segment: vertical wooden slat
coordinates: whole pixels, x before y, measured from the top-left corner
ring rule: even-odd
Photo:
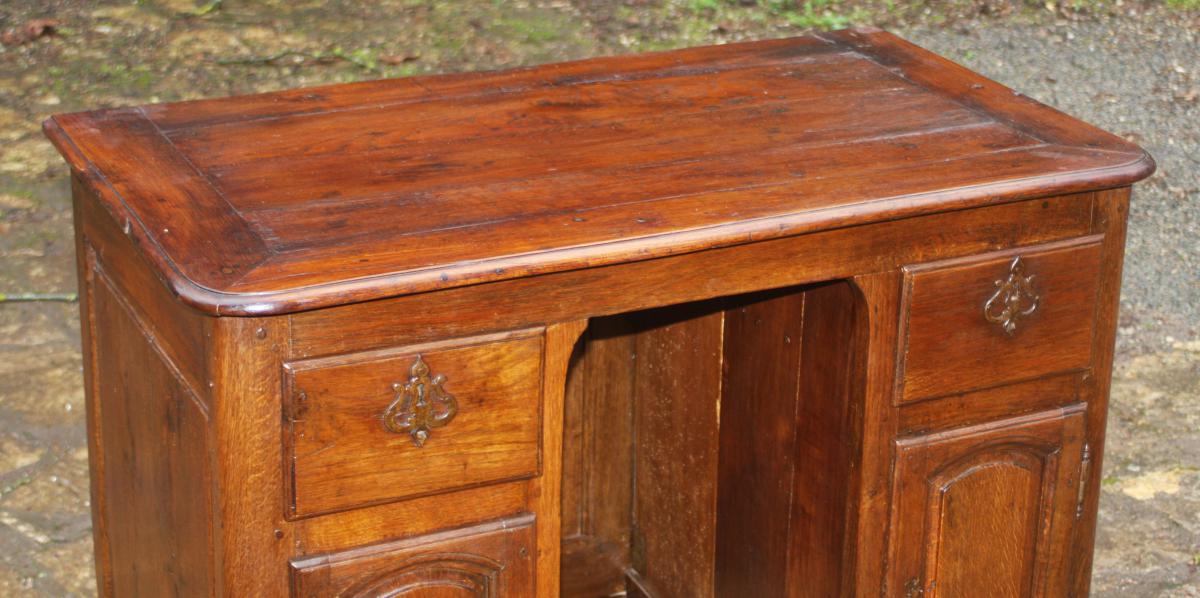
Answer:
[[[587,352],[592,334],[591,326],[584,332],[571,357],[564,389],[563,413],[562,501],[561,512],[562,526],[561,535],[564,540],[583,534],[583,522],[584,514],[583,499],[586,469],[584,443],[585,431],[584,390],[587,379]]]
[[[584,404],[588,414],[585,435],[588,468],[585,478],[585,510],[584,528],[587,533],[624,549],[619,558],[628,560],[629,530],[632,497],[633,401],[635,338],[631,333],[627,318],[602,318],[595,320],[588,352],[588,383],[584,390]]]
[[[104,441],[102,434],[102,405],[99,394],[96,367],[96,322],[93,293],[95,282],[92,264],[94,256],[87,244],[83,226],[77,224],[75,231],[76,261],[81,330],[82,361],[86,408],[88,455],[89,459],[91,516],[93,528],[93,550],[96,568],[98,593],[101,598],[109,598],[114,595],[109,535],[104,515],[106,511],[106,494],[104,490],[105,469],[102,448]],[[83,203],[89,199],[87,193],[77,177],[72,177],[73,215],[75,223],[83,223]]]
[[[797,399],[800,386],[808,383],[799,373],[804,323],[805,293],[795,292],[757,295],[750,302],[727,309],[721,403],[716,565],[716,584],[718,596],[783,596],[787,583],[789,531],[797,456]]]
[[[615,546],[628,546],[630,507],[632,488],[632,411],[635,342],[629,316],[593,318],[572,357],[568,378],[564,417],[563,522],[564,537],[583,535],[595,537]]]
[[[536,525],[537,547],[536,596],[540,598],[555,598],[559,595],[561,562],[563,434],[563,404],[569,360],[576,342],[586,326],[586,319],[547,326],[543,365],[542,419],[542,460],[541,475],[532,482],[531,500],[537,517]]]
[[[843,556],[844,595],[878,598],[885,579],[888,514],[890,495],[890,470],[898,418],[892,405],[894,390],[901,282],[900,271],[893,270],[854,277],[851,281],[860,294],[865,313],[865,324],[856,328],[854,345],[865,347],[862,383],[852,392],[862,397],[861,403],[852,404],[848,429],[856,433],[848,442],[855,450],[851,456],[851,474],[847,512],[847,541]],[[897,588],[888,588],[887,592],[899,592]]]
[[[692,304],[682,307],[646,312],[643,321],[658,324],[638,335],[635,409],[635,485],[632,563],[647,589],[655,595],[683,598],[712,596],[715,557],[718,427],[724,312],[709,304]]]
[[[220,522],[219,553],[222,591],[227,596],[283,597],[289,590],[287,559],[293,552],[293,529],[283,521],[284,504],[281,432],[281,362],[287,347],[288,332],[286,318],[222,318],[217,320],[212,346],[215,354],[211,376],[213,386],[215,454]]]
[[[795,420],[797,443],[793,509],[791,519],[792,544],[788,556],[789,571],[784,596],[816,598],[842,595],[847,512],[851,503],[849,488],[853,474],[852,461],[857,433],[851,414],[861,408],[863,350],[866,324],[859,296],[847,282],[837,282],[812,289],[805,293],[804,328],[800,364],[799,410]]]
[[[1128,187],[1095,193],[1093,233],[1104,233],[1102,262],[1094,329],[1092,371],[1085,381],[1083,397],[1088,403],[1085,440],[1090,458],[1090,463],[1083,479],[1084,491],[1075,534],[1068,575],[1069,595],[1082,597],[1089,595],[1096,521],[1100,491],[1100,484],[1108,405],[1112,374],[1115,339],[1119,315],[1119,304],[1130,192]]]

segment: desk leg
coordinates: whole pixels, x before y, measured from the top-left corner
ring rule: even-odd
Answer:
[[[542,424],[542,459],[541,476],[533,481],[530,502],[536,514],[537,550],[536,593],[537,598],[555,598],[559,595],[561,558],[561,507],[563,439],[563,406],[568,364],[576,342],[586,327],[587,319],[547,326],[543,363]]]
[[[1086,379],[1084,399],[1088,402],[1086,441],[1092,460],[1083,480],[1083,498],[1078,516],[1068,575],[1070,596],[1088,596],[1090,589],[1094,546],[1109,396],[1112,374],[1114,348],[1119,311],[1119,303],[1130,191],[1129,187],[1097,193],[1093,233],[1104,233],[1102,274],[1093,340],[1093,371]]]
[[[861,450],[855,458],[857,475],[851,482],[848,522],[848,538],[845,561],[853,566],[844,567],[846,595],[878,597],[884,584],[890,490],[890,465],[892,461],[893,440],[897,432],[896,411],[893,407],[901,283],[898,270],[855,277],[852,281],[862,295],[867,309],[866,346],[866,374],[862,382],[862,402],[852,406],[861,411],[851,416],[860,419],[859,425],[850,427],[862,431],[857,443]]]

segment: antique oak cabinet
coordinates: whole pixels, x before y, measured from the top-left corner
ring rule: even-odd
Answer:
[[[97,570],[104,596],[734,596],[1058,597],[1087,595],[1130,185],[1155,168],[1143,150],[881,31],[861,29],[805,37],[479,73],[404,79],[56,116],[44,126],[73,171]]]

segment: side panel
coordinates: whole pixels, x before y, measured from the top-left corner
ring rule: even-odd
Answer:
[[[154,336],[125,298],[117,293],[104,275],[93,269],[88,281],[90,333],[93,349],[92,438],[91,450],[96,452],[92,483],[95,487],[97,551],[106,553],[99,561],[101,594],[118,596],[214,596],[213,543],[209,416],[198,395],[161,350]]]

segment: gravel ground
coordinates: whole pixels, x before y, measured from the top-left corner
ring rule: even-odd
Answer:
[[[1056,24],[941,30],[917,29],[907,33],[911,39],[1043,102],[1139,143],[1155,157],[1159,171],[1134,189],[1122,298],[1121,348],[1137,352],[1168,347],[1177,340],[1197,338],[1200,333],[1200,28],[1175,26],[1151,20],[1110,19],[1103,22],[1060,22]]]
[[[268,90],[329,82],[498,67],[734,40],[799,34],[796,15],[755,8],[753,2],[682,0],[569,1],[405,0],[304,2],[227,0],[205,15],[188,14],[201,2],[190,0],[7,0],[0,3],[0,33],[36,18],[58,18],[64,35],[0,50],[0,292],[70,292],[75,289],[68,186],[63,165],[37,128],[41,119],[54,112]],[[1160,170],[1134,193],[1092,595],[1104,597],[1200,597],[1200,199],[1200,11],[1180,11],[1127,0],[1074,0],[1058,4],[1089,7],[1084,13],[1013,8],[1015,0],[906,3],[886,11],[875,5],[854,14],[858,23],[877,23],[1052,105],[1141,143],[1157,158]],[[73,303],[0,303],[0,596],[94,596],[77,311]],[[816,25],[834,25],[839,19],[818,13]]]

